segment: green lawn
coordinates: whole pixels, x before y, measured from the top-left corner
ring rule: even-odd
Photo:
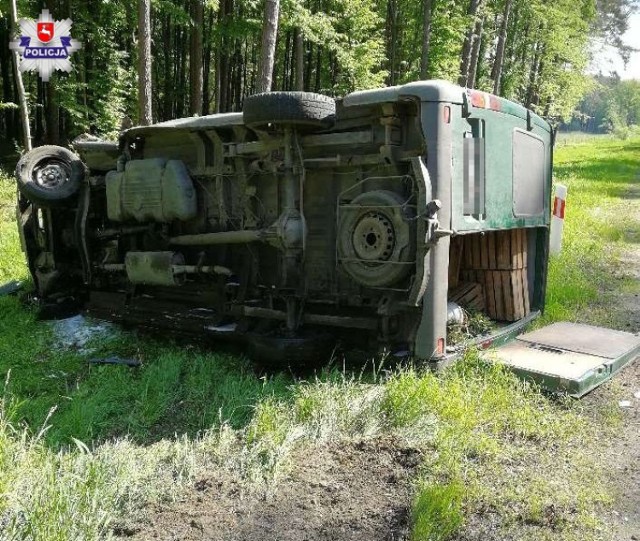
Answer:
[[[299,446],[314,446],[330,440],[368,438],[389,434],[423,450],[424,462],[415,481],[414,540],[444,540],[469,524],[469,517],[491,511],[504,531],[522,530],[522,539],[607,539],[600,511],[610,500],[595,450],[599,439],[610,436],[615,415],[586,416],[577,403],[551,400],[498,367],[484,364],[473,351],[458,365],[440,377],[411,366],[382,372],[379,361],[354,374],[329,367],[303,382],[285,373],[259,374],[246,359],[121,333],[100,342],[92,354],[54,348],[50,328],[12,297],[0,299],[0,377],[6,380],[0,404],[0,518],[9,539],[90,540],[109,537],[111,523],[145,501],[171,500],[187,483],[211,470],[226,469],[256,492],[274,486],[292,464],[292,451]],[[611,280],[611,273],[630,227],[625,221],[625,193],[640,168],[640,142],[597,139],[564,144],[556,154],[556,178],[569,186],[565,251],[551,263],[546,321],[561,319],[604,321],[608,316],[598,292],[624,286],[624,279]],[[0,281],[26,276],[13,220],[13,182],[3,175],[0,179]],[[138,370],[117,366],[89,366],[86,360],[103,352],[134,356],[144,361]]]

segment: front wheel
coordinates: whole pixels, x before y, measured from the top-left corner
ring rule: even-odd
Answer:
[[[62,204],[75,195],[79,189],[86,175],[86,169],[82,161],[74,154],[65,148],[57,146],[40,146],[26,153],[19,161],[16,168],[16,177],[19,189],[23,196],[33,203],[44,207]]]

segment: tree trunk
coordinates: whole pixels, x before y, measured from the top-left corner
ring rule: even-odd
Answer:
[[[537,88],[538,76],[542,67],[541,56],[543,45],[538,42],[534,46],[534,56],[530,66],[527,92],[525,100],[525,104],[527,108],[531,107],[538,104],[539,98]]]
[[[195,0],[193,3],[193,26],[191,34],[190,53],[190,115],[201,115],[203,108],[203,23],[204,10],[203,0]]]
[[[423,21],[422,44],[420,71],[420,77],[423,81],[428,78],[429,66],[429,59],[431,35],[432,20],[434,3],[433,0],[424,0],[423,5]]]
[[[461,58],[459,82],[460,86],[466,86],[468,77],[471,58],[471,53],[476,37],[475,33],[476,21],[476,17],[481,5],[482,0],[471,0],[467,14],[468,16],[473,18],[473,24],[468,32],[463,45]]]
[[[138,78],[139,106],[139,125],[148,125],[152,123],[152,93],[151,70],[151,29],[150,14],[151,0],[138,0],[138,39],[139,55]]]
[[[209,8],[208,23],[204,33],[207,37],[204,49],[203,70],[203,105],[202,114],[205,115],[209,114],[212,96],[210,86],[211,63],[212,51],[212,44],[211,33],[213,26],[214,11]]]
[[[300,91],[304,91],[304,39],[302,31],[300,28],[295,28],[295,90]]]
[[[392,86],[396,84],[397,68],[398,33],[398,9],[397,0],[388,0],[387,5],[387,56],[389,69],[388,84]]]
[[[173,70],[171,52],[172,51],[173,35],[170,16],[166,15],[163,26],[163,51],[164,73],[164,93],[162,119],[167,120],[173,118],[173,110],[175,81],[173,75]]]
[[[46,96],[45,123],[46,121],[46,142],[49,144],[58,145],[60,141],[59,106],[55,84],[52,77],[47,83],[44,83]]]
[[[466,83],[467,87],[471,88],[475,87],[482,40],[482,37],[484,25],[484,18],[482,18],[477,20],[476,26],[474,30],[475,37],[471,53],[469,72]]]
[[[275,54],[278,24],[279,8],[279,0],[265,0],[265,6],[263,24],[261,57],[259,66],[258,87],[258,93],[271,91],[273,70],[275,59]]]
[[[18,50],[13,51],[15,81],[17,86],[18,96],[23,135],[23,142],[25,150],[29,151],[32,149],[31,134],[30,130],[28,105],[21,73],[19,70],[19,64],[20,60]],[[12,0],[11,4],[12,16],[12,35],[15,35],[17,30],[17,11],[16,0]]]
[[[512,0],[505,0],[504,9],[496,49],[496,53],[491,76],[494,82],[493,91],[494,94],[498,95],[500,91],[501,80],[503,69],[507,35],[508,23],[512,5]]]
[[[15,100],[11,78],[12,60],[9,50],[8,45],[10,38],[10,22],[5,18],[0,19],[0,77],[2,78],[3,100],[6,103],[13,103]],[[15,134],[14,109],[9,108],[4,110],[4,126],[5,130],[4,135],[7,140],[13,138]]]

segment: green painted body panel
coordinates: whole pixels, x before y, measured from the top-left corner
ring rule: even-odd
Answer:
[[[461,109],[457,107],[452,117],[454,136],[452,143],[453,147],[452,210],[452,226],[457,232],[546,226],[550,223],[551,172],[551,133],[534,122],[531,130],[527,131],[526,109],[512,103],[513,114],[485,109],[472,109],[469,117],[463,117]],[[544,202],[544,212],[537,216],[515,217],[513,209],[513,158],[512,147],[513,133],[517,130],[526,131],[540,138],[544,142],[546,155],[546,171]],[[469,120],[484,120],[485,150],[485,205],[486,215],[480,220],[463,213],[463,196],[464,154],[463,149],[464,133],[473,130]],[[522,115],[520,109],[524,110],[526,114]]]

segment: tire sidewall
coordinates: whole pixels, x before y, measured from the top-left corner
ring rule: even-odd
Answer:
[[[19,190],[30,202],[45,206],[53,206],[63,204],[72,198],[78,191],[86,175],[86,169],[81,159],[66,148],[48,145],[35,148],[22,156],[16,167],[16,177]],[[41,186],[34,180],[33,175],[35,168],[51,160],[56,160],[64,163],[69,171],[69,176],[66,182],[54,188],[46,188]]]

